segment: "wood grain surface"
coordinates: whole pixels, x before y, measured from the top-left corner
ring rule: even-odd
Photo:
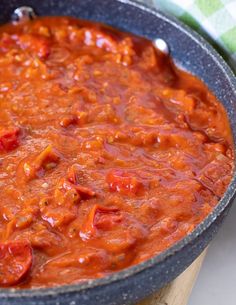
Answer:
[[[136,305],[186,305],[187,303],[196,279],[199,272],[206,253],[206,249],[185,271],[172,282],[163,288],[156,294],[148,298],[142,302]]]

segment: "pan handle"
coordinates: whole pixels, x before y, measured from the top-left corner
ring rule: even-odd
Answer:
[[[33,8],[27,6],[23,6],[14,10],[13,15],[12,13],[11,20],[14,22],[22,22],[35,19],[37,16]]]
[[[154,40],[153,43],[155,47],[166,55],[168,55],[170,52],[168,45],[163,39],[158,38]]]

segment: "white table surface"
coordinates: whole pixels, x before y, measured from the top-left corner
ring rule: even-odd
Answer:
[[[236,305],[236,200],[218,234],[211,244],[194,288],[193,289],[188,305]]]

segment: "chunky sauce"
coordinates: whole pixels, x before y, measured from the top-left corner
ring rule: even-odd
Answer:
[[[3,25],[0,29],[0,186],[1,193],[0,210],[0,287],[14,286],[20,288],[39,287],[75,283],[88,279],[99,278],[143,261],[163,251],[188,234],[210,213],[225,191],[231,179],[233,167],[233,156],[231,132],[225,111],[221,105],[201,81],[175,67],[170,59],[156,50],[149,41],[96,24],[62,17],[49,17],[18,24]]]

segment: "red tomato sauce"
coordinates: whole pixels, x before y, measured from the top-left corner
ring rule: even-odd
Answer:
[[[215,97],[199,79],[177,68],[169,57],[156,50],[151,41],[98,24],[62,17],[48,17],[17,24],[8,24],[0,27],[0,187],[1,191],[0,212],[0,286],[22,288],[41,287],[75,283],[89,279],[99,278],[139,263],[163,251],[187,235],[210,213],[224,193],[231,179],[234,162],[232,136],[225,110]]]

